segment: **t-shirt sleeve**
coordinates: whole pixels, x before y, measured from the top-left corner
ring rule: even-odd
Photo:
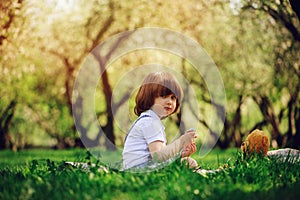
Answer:
[[[155,141],[161,141],[164,143],[166,142],[165,139],[164,127],[162,125],[160,121],[151,119],[146,119],[141,123],[143,123],[143,127],[142,131],[145,139],[147,143],[148,144],[149,144]]]

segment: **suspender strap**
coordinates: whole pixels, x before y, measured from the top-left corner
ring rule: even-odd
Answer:
[[[152,117],[149,115],[143,115],[138,118],[136,120],[132,125],[128,132],[127,133],[127,134],[124,140],[124,145],[125,143],[127,138],[130,132],[136,123],[141,119],[147,117]]]

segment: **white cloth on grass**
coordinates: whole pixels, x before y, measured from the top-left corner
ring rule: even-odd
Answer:
[[[268,151],[267,154],[268,157],[277,159],[278,160],[284,162],[292,162],[290,163],[299,162],[300,160],[300,151],[296,149],[286,148],[283,149],[273,150]]]

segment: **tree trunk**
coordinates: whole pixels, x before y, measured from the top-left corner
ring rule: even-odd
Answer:
[[[243,97],[244,96],[240,95],[238,105],[236,109],[235,114],[232,120],[230,122],[227,117],[225,120],[223,136],[225,136],[222,138],[220,137],[217,143],[220,148],[225,149],[229,147],[230,147],[231,143],[234,142],[234,146],[237,147],[238,147],[241,145],[242,141],[242,137],[240,132],[241,122],[241,106],[243,102]]]
[[[105,145],[106,143],[106,148],[110,150],[114,150],[116,149],[115,145],[115,141],[114,128],[113,129],[114,123],[113,119],[112,106],[112,90],[109,81],[107,73],[104,66],[100,64],[101,74],[101,78],[103,86],[103,92],[105,96],[106,105],[106,109],[107,123],[104,127],[104,132],[106,136],[106,140]]]
[[[290,0],[290,3],[292,8],[296,14],[299,20],[300,20],[300,1],[298,0]]]
[[[83,118],[83,98],[82,96],[78,96],[76,100],[74,100],[74,104],[73,108],[74,116],[76,116],[75,122],[77,122],[76,125],[77,131],[80,132],[80,139],[75,139],[75,145],[79,147],[83,147],[84,146],[88,148],[96,147],[99,143],[99,139],[100,139],[102,132],[98,133],[95,139],[91,139],[87,136],[88,128],[89,127],[85,127],[82,123],[83,121],[82,116]]]
[[[267,123],[271,125],[272,140],[274,140],[276,141],[278,146],[281,147],[282,147],[283,143],[283,137],[280,131],[279,126],[279,121],[275,114],[274,108],[273,107],[268,97],[264,96],[257,96],[253,97],[254,100],[258,105]]]
[[[10,103],[4,111],[1,117],[0,118],[0,149],[6,149],[10,147],[13,148],[14,144],[12,144],[12,140],[10,138],[8,130],[9,130],[9,126],[11,122],[14,115],[15,110],[17,103],[17,102],[15,99],[10,102]]]
[[[106,136],[105,141],[106,148],[110,150],[116,150],[115,144],[114,125],[112,109],[112,107],[117,105],[112,101],[112,91],[108,76],[106,69],[106,65],[108,61],[109,61],[111,57],[113,52],[118,48],[120,44],[126,40],[129,36],[131,34],[125,34],[125,35],[119,38],[112,46],[109,52],[105,53],[105,55],[101,55],[101,47],[103,46],[97,46],[92,52],[93,55],[97,61],[100,69],[100,77],[103,87],[103,92],[105,96],[106,110],[107,123],[103,126],[103,130]]]
[[[288,131],[286,135],[288,136],[287,140],[289,145],[294,148],[299,148],[300,146],[300,117],[299,100],[299,94],[300,84],[298,84],[295,90],[294,94],[292,94],[290,100],[288,104]]]
[[[292,147],[296,148],[300,148],[300,111],[298,107],[295,112],[296,112],[295,116],[296,132],[293,138],[293,140]]]

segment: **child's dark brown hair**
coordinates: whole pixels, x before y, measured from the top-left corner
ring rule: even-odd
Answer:
[[[175,95],[177,100],[176,103],[176,107],[173,113],[177,112],[180,106],[182,98],[183,98],[183,92],[181,86],[173,75],[167,72],[154,72],[147,75],[142,84],[140,87],[135,100],[136,104],[134,110],[135,114],[139,116],[144,111],[148,110],[153,106],[155,98],[161,96],[166,96],[171,94]]]

